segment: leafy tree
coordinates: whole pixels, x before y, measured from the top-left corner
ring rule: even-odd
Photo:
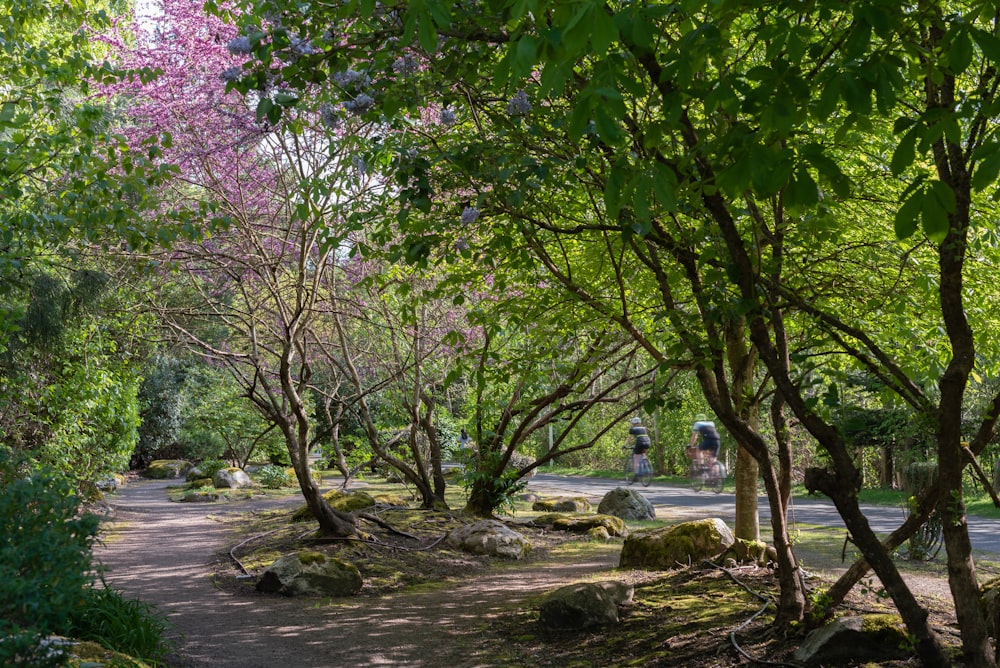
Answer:
[[[25,277],[26,292],[11,310],[23,312],[0,360],[0,380],[7,389],[2,398],[3,443],[86,484],[107,471],[125,470],[137,438],[139,374],[146,347],[140,340],[149,323],[125,312],[129,298],[108,274],[94,270],[73,271],[47,272]]]
[[[348,3],[299,15],[289,3],[263,1],[246,13],[253,21],[283,8],[282,22],[248,35],[258,61],[266,64],[304,42],[321,46],[284,74],[285,91],[321,82],[348,68],[376,75],[364,93],[331,85],[328,95],[356,108],[363,93],[366,113],[403,124],[422,109],[438,108],[443,126],[462,116],[462,132],[443,130],[397,153],[401,211],[396,220],[412,233],[405,255],[418,263],[457,233],[454,194],[463,187],[488,216],[492,236],[482,235],[486,259],[502,251],[540,258],[563,286],[634,335],[663,365],[693,364],[711,409],[760,466],[768,494],[783,586],[778,622],[797,621],[806,611],[784,523],[790,456],[786,413],[791,412],[828,453],[832,469],[812,471],[807,483],[832,497],[860,548],[892,596],[928,665],[948,664],[925,613],[900,578],[887,547],[916,526],[935,504],[944,517],[950,581],[969,665],[995,665],[982,619],[962,500],[962,417],[971,412],[983,415],[970,440],[975,454],[991,439],[1000,407],[996,397],[969,407],[965,394],[973,368],[994,369],[994,351],[971,300],[992,304],[996,293],[976,279],[970,263],[991,264],[995,255],[989,221],[1000,153],[992,128],[1000,44],[991,7],[976,2],[927,2],[914,7],[833,3],[607,4],[602,2],[420,3],[401,7]],[[823,389],[811,382],[826,360],[850,360],[934,423],[941,476],[916,515],[884,544],[873,534],[856,502],[860,474],[841,432],[832,424],[829,407],[837,402],[835,373]],[[855,242],[866,233],[883,239],[878,265],[906,275],[913,292],[863,292],[874,298],[845,300],[827,283],[812,284],[806,279],[843,269],[842,258],[871,261]],[[773,463],[747,398],[758,358],[774,386],[769,413],[779,448]],[[937,323],[925,350],[900,349],[898,322]],[[635,321],[648,294],[659,300],[662,345]],[[587,269],[602,266],[615,278],[619,307],[611,311]],[[590,239],[605,252],[576,255],[566,238]],[[260,73],[242,78],[239,87],[267,96]],[[322,43],[315,27],[342,26],[347,36]],[[626,290],[640,266],[649,292]],[[410,58],[415,64],[405,82],[392,74]],[[934,279],[920,283],[919,265]]]

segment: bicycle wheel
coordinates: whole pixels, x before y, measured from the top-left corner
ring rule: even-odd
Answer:
[[[692,465],[689,469],[689,477],[690,485],[693,491],[699,492],[703,488],[705,481],[705,475],[703,470],[698,465]]]
[[[633,472],[633,465],[632,460],[630,455],[626,457],[624,467],[624,479],[627,484],[632,484]]]
[[[638,476],[638,480],[644,487],[648,487],[650,485],[652,478],[652,468],[649,460],[644,457],[640,465],[640,470]]]
[[[725,466],[720,462],[716,461],[711,467],[707,482],[710,489],[717,494],[722,492],[725,484],[726,474]]]

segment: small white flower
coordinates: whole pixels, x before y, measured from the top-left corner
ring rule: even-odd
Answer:
[[[252,45],[249,37],[245,36],[240,36],[230,41],[227,46],[229,52],[234,55],[247,55],[253,52]]]
[[[468,206],[462,211],[461,218],[461,222],[466,225],[472,224],[478,219],[480,212],[478,208]]]
[[[329,104],[322,104],[319,109],[320,113],[321,122],[331,129],[337,129],[340,122],[340,118],[335,107]]]
[[[295,55],[303,56],[310,55],[317,52],[317,51],[308,40],[297,37],[290,38],[290,48]]]
[[[509,115],[525,115],[531,110],[532,106],[524,89],[520,89],[508,103],[506,110]]]
[[[368,172],[368,166],[363,156],[355,155],[351,158],[352,164],[360,177]]]
[[[362,93],[352,100],[345,101],[343,104],[345,110],[354,115],[362,115],[371,109],[375,103],[374,99],[364,93]]]
[[[336,85],[344,89],[360,89],[366,86],[370,83],[370,79],[366,73],[349,69],[345,71],[334,73],[333,78]]]
[[[233,82],[239,80],[242,72],[242,68],[238,66],[234,66],[226,69],[220,75],[221,80],[225,82]]]

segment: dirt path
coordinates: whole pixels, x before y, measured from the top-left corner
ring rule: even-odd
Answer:
[[[457,587],[399,594],[376,599],[350,599],[343,602],[263,596],[244,597],[220,591],[212,582],[213,563],[219,552],[232,546],[228,526],[212,518],[282,504],[299,505],[299,499],[247,501],[218,504],[181,504],[168,501],[165,481],[136,481],[123,488],[112,500],[116,518],[124,523],[95,554],[107,569],[106,582],[128,595],[158,606],[174,627],[180,652],[169,664],[174,668],[228,667],[239,668],[312,668],[354,666],[434,667],[467,668],[490,666],[490,654],[480,639],[480,630],[494,616],[533,596],[615,566],[607,561],[566,564],[541,563],[480,573]]]

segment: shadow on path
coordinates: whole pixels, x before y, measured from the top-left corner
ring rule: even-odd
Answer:
[[[178,668],[224,667],[241,668],[310,668],[356,666],[437,667],[474,668],[494,665],[482,639],[482,629],[496,614],[516,607],[527,598],[615,567],[615,563],[595,561],[569,564],[537,563],[476,573],[466,581],[439,589],[364,599],[298,599],[222,592],[212,584],[213,562],[233,544],[228,527],[212,518],[277,505],[299,506],[302,499],[254,500],[215,504],[190,504],[169,502],[165,488],[176,481],[137,481],[123,488],[110,500],[118,521],[123,523],[94,554],[106,568],[108,585],[160,608],[174,628],[179,652],[169,665]]]

